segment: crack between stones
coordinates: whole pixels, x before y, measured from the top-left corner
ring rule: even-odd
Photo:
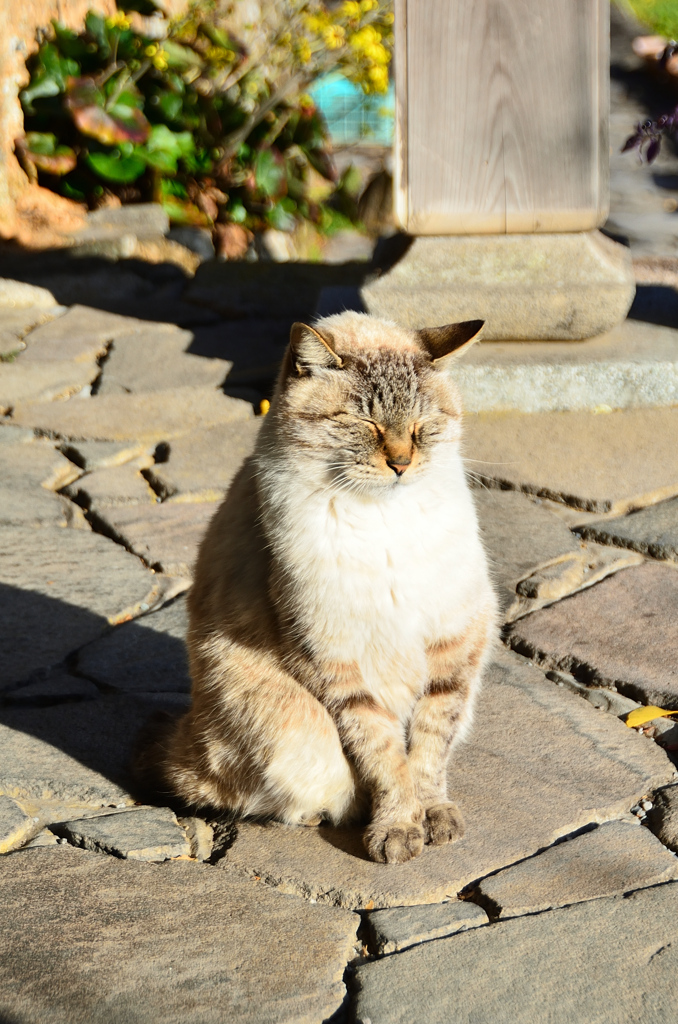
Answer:
[[[90,395],[95,397],[98,392],[102,382],[103,374],[105,365],[111,354],[114,348],[114,341],[112,339],[104,343],[104,351],[96,359],[99,371],[90,386]]]
[[[477,472],[472,482],[472,486],[479,484],[491,490],[498,490],[513,491],[540,498],[545,498],[579,511],[598,513],[604,514],[612,511],[611,501],[597,501],[593,499],[583,501],[575,495],[570,495],[543,487],[531,486],[524,484],[516,484],[500,477],[491,477]]]

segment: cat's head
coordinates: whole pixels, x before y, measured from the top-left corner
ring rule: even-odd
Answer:
[[[412,484],[433,461],[456,456],[460,432],[461,408],[459,395],[450,375],[451,362],[476,339],[484,323],[479,320],[416,331],[365,314],[346,312],[319,320],[312,326],[294,323],[271,414],[270,429],[275,432],[275,444],[304,463],[311,462],[323,481],[345,491],[367,494]]]

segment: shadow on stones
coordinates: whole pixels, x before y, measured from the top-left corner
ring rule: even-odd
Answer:
[[[637,284],[635,297],[628,316],[631,319],[673,328],[678,327],[678,291],[668,285]]]
[[[224,387],[224,393],[257,403],[263,397],[271,396],[292,323],[313,319],[323,288],[357,289],[370,274],[379,272],[380,266],[357,261],[341,264],[208,261],[199,266],[193,279],[179,266],[169,263],[148,263],[138,259],[111,259],[77,256],[73,250],[64,249],[29,252],[12,243],[0,243],[0,276],[47,288],[61,305],[80,304],[113,313],[149,321],[169,322],[191,330],[195,336],[187,351],[193,355],[231,360],[234,364]]]
[[[327,825],[321,825],[318,829],[318,836],[331,846],[362,861],[371,862],[363,843],[362,834],[365,823],[345,828],[338,828]]]
[[[0,584],[0,619],[3,624],[0,659],[17,661],[17,648],[40,647],[46,637],[73,637],[72,649],[65,659],[50,657],[50,644],[46,645],[42,667],[22,675],[20,670],[4,674],[5,682],[0,688],[0,778],[21,780],[21,787],[39,797],[43,779],[56,793],[77,786],[81,772],[66,757],[103,778],[93,786],[106,790],[105,780],[122,787],[136,797],[142,793],[131,772],[131,762],[140,734],[151,718],[159,712],[180,715],[188,704],[189,681],[187,677],[185,647],[181,640],[145,627],[143,618],[111,628],[103,617],[47,596]],[[102,672],[88,674],[78,671],[78,650],[84,641],[91,647],[115,635],[122,640],[126,635],[133,662],[128,673],[121,672],[121,685],[105,682],[105,663]],[[77,687],[69,684],[85,679],[95,684],[82,696]],[[164,673],[168,684],[163,692],[159,681]],[[49,745],[43,749],[31,740]],[[150,656],[144,665],[144,651]]]

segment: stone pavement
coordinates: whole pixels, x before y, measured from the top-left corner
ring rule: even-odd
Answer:
[[[134,787],[128,764],[139,730],[155,712],[181,713],[191,698],[185,651],[186,595],[199,539],[243,458],[251,451],[292,320],[311,317],[322,289],[355,291],[365,278],[366,264],[333,266],[203,263],[187,285],[178,242],[158,242],[163,260],[118,259],[115,226],[97,223],[78,255],[0,253],[0,617],[0,1024],[141,1024],[145,1022],[287,1024],[483,1021],[489,1024],[674,1024],[678,999],[678,720],[661,717],[631,730],[624,718],[642,704],[678,710],[678,405],[678,270],[657,262],[678,253],[677,221],[664,203],[678,160],[667,150],[655,170],[612,156],[613,230],[630,235],[637,275],[645,280],[629,320],[607,339],[532,347],[531,363],[505,343],[489,343],[458,367],[469,400],[464,451],[503,613],[502,634],[480,698],[474,730],[449,767],[449,788],[466,816],[467,833],[456,845],[429,849],[408,865],[379,866],[367,860],[356,829],[296,828],[154,806]],[[617,58],[612,121],[614,143],[643,112],[637,68]]]
[[[259,430],[257,393],[284,341],[281,322],[244,316],[205,330],[58,303],[47,292],[3,282],[0,333],[13,359],[0,363],[2,503],[0,710],[0,867],[2,882],[0,1019],[15,1022],[72,1021],[299,1021],[524,1020],[669,1021],[676,998],[674,959],[678,881],[678,726],[666,717],[629,730],[623,718],[641,703],[678,709],[678,506],[678,408],[476,414],[465,418],[468,467],[500,598],[505,627],[482,691],[473,734],[451,762],[448,785],[466,816],[467,834],[455,845],[430,849],[410,864],[385,867],[367,860],[357,831],[234,821],[147,804],[129,777],[129,759],[138,731],[156,711],[180,712],[189,702],[185,597],[200,536]],[[228,385],[239,372],[256,405]],[[251,350],[236,341],[269,336]]]

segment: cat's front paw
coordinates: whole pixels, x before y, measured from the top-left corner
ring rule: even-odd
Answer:
[[[436,846],[462,839],[465,829],[463,818],[458,808],[454,803],[446,801],[432,805],[426,808],[424,827],[426,834],[426,844]]]
[[[373,824],[366,830],[364,838],[366,848],[372,860],[382,863],[403,863],[421,854],[424,845],[425,837],[424,829],[422,825],[410,822],[400,822],[389,824]]]

